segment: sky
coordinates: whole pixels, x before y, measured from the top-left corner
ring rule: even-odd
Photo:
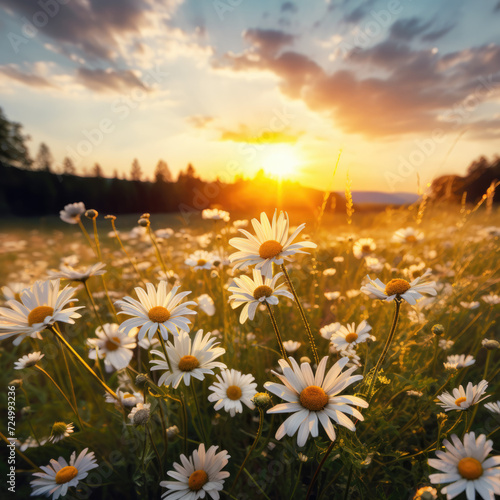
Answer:
[[[98,161],[106,174],[129,172],[134,158],[138,159],[145,174],[151,177],[159,159],[165,159],[174,175],[191,163],[203,178],[230,181],[236,176],[252,177],[262,167],[267,173],[320,189],[342,190],[349,180],[353,190],[421,192],[436,176],[449,173],[464,174],[469,163],[483,154],[490,158],[499,153],[500,123],[500,0],[438,0],[305,0],[299,1],[249,0],[0,0],[0,105],[9,119],[23,124],[33,157],[42,141],[48,144],[58,166],[65,156],[71,157],[78,169],[90,169]]]

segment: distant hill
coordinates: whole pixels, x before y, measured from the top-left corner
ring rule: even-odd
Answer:
[[[354,204],[371,204],[394,205],[398,205],[411,204],[417,201],[421,197],[415,193],[401,192],[389,193],[377,191],[353,191],[352,193]],[[337,194],[344,196],[344,192],[340,192]]]

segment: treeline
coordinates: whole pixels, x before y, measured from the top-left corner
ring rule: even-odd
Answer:
[[[452,175],[444,175],[439,177],[434,180],[431,186],[432,195],[434,199],[445,200],[454,202],[463,200],[465,198],[466,202],[477,203],[485,195],[496,203],[500,202],[500,189],[497,187],[500,181],[500,157],[496,156],[489,160],[482,155],[479,159],[471,163],[466,172],[466,176]]]

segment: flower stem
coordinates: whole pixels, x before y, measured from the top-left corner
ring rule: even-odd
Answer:
[[[375,368],[370,385],[368,393],[369,402],[371,400],[373,388],[377,379],[378,373],[384,361],[394,337],[398,321],[401,304],[401,299],[395,298],[395,310],[392,324],[390,332],[385,344],[382,352],[376,364]]]
[[[151,229],[150,225],[148,225],[148,233],[149,235],[155,250],[156,255],[159,262],[166,276],[167,272],[166,266],[158,246],[155,238]]]
[[[99,378],[96,374],[85,361],[66,340],[55,328],[51,327],[51,330],[57,337],[62,343],[73,355],[80,363],[95,379],[112,397],[119,401],[117,394],[110,388],[108,386],[104,381]]]
[[[103,323],[98,313],[96,305],[92,295],[88,286],[88,285],[86,278],[83,282],[86,292],[89,298],[95,315],[97,320],[102,329],[103,333],[105,333],[105,329],[104,328]]]
[[[231,494],[234,489],[241,474],[249,458],[254,450],[256,445],[260,438],[262,433],[264,414],[263,410],[260,408],[258,408],[259,412],[259,425],[257,433],[253,443],[244,460],[238,471],[231,488],[229,492]]]
[[[195,385],[191,383],[191,388],[194,401],[196,410],[201,424],[201,431],[203,439],[205,443],[208,443],[206,430],[205,429],[204,421],[202,413],[201,413],[199,405],[198,400],[194,386]]]
[[[96,256],[98,255],[93,245],[89,235],[82,222],[80,218],[78,218],[78,222],[79,226],[87,241],[90,247]]]
[[[311,348],[316,365],[319,365],[319,359],[313,335],[305,314],[303,307],[298,297],[287,270],[285,264],[281,264],[281,268],[283,272],[289,288],[293,295],[303,322],[304,326],[306,330]]]
[[[335,445],[335,441],[332,441],[327,450],[316,470],[309,486],[306,496],[306,500],[309,500],[311,494],[313,490],[313,487],[316,481],[323,466],[331,452],[332,452]]]
[[[267,301],[265,301],[269,314],[271,321],[277,340],[280,350],[281,354],[283,358],[284,359],[288,361],[288,356],[287,356],[279,330],[277,324],[274,314],[270,305]]]

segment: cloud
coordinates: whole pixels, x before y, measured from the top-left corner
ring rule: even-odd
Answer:
[[[296,37],[279,30],[265,29],[247,29],[243,35],[244,39],[255,47],[259,52],[267,57],[271,57],[278,53],[282,48],[293,43]]]
[[[88,68],[78,68],[76,75],[76,80],[91,90],[98,92],[125,92],[136,87],[146,91],[149,90],[135,74],[129,70],[107,70],[97,69],[93,70]]]
[[[214,118],[213,116],[205,115],[193,115],[186,118],[186,121],[195,128],[200,129],[204,129],[209,123],[213,122]]]
[[[440,28],[428,33],[422,37],[422,41],[427,42],[434,42],[443,37],[456,27],[456,23],[452,23],[447,26]]]
[[[297,13],[298,11],[296,4],[290,1],[285,1],[287,2],[283,2],[280,9],[283,13],[287,12],[288,13]]]
[[[21,70],[15,65],[6,65],[4,66],[0,66],[0,74],[9,79],[14,80],[23,84],[27,86],[39,88],[55,88],[55,86],[43,76],[32,73],[25,72]]]
[[[351,24],[356,24],[362,21],[368,14],[372,8],[374,1],[372,0],[366,0],[366,1],[343,16],[344,22]]]
[[[129,36],[140,33],[141,28],[148,24],[147,14],[154,8],[148,0],[91,0],[66,2],[63,6],[57,2],[46,2],[48,14],[42,8],[39,3],[32,0],[0,0],[0,6],[4,6],[17,17],[26,17],[23,27],[29,22],[33,24],[31,31],[36,30],[58,42],[69,45],[74,49],[80,50],[90,57],[112,60],[119,46],[119,39],[123,36]],[[176,5],[176,1],[172,0],[159,3]]]
[[[222,130],[221,135],[219,140],[253,144],[273,144],[288,143],[295,144],[302,134],[302,132],[293,132],[289,130],[285,130],[277,132],[269,130],[266,130],[262,132],[253,133],[247,125],[240,124],[236,131],[228,130]]]
[[[402,134],[426,131],[431,132],[434,128],[451,129],[451,121],[442,120],[442,116],[459,106],[473,93],[477,92],[479,100],[487,99],[491,92],[487,87],[500,88],[500,46],[492,44],[454,52],[441,56],[433,50],[413,49],[405,42],[390,38],[372,47],[352,51],[348,60],[349,66],[329,73],[308,56],[297,52],[287,51],[274,56],[256,45],[240,54],[227,54],[218,64],[235,71],[263,71],[272,72],[280,78],[280,90],[289,97],[302,100],[309,108],[330,118],[336,126],[349,133],[357,133],[372,137],[396,136]],[[415,33],[421,33],[421,24],[412,24]],[[490,84],[481,84],[480,78],[491,80]]]
[[[424,22],[416,17],[411,17],[413,18],[400,19],[393,23],[391,27],[389,36],[392,38],[409,41],[416,36],[426,31],[432,24],[432,22]]]

